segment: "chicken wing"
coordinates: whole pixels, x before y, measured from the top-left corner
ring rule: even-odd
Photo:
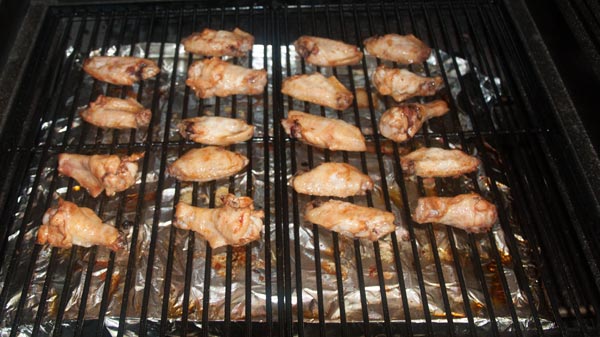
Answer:
[[[95,155],[89,156],[76,154],[62,153],[58,155],[58,169],[59,173],[74,179],[94,197],[97,197],[104,189],[107,196],[112,196],[117,192],[124,191],[135,183],[138,167],[137,161],[144,156],[144,153],[135,153],[129,156],[109,155]]]
[[[79,207],[73,203],[60,199],[58,207],[48,209],[43,216],[43,223],[40,227],[37,236],[37,243],[42,245],[48,243],[53,247],[66,248],[70,248],[74,245],[85,247],[89,247],[97,245],[105,246],[114,251],[120,250],[123,241],[119,232],[115,227],[105,224],[102,221],[91,208]]]
[[[154,61],[148,59],[133,57],[101,56],[97,56],[85,60],[83,66],[84,71],[96,79],[116,85],[132,85],[138,81],[154,77],[160,72],[160,69]]]
[[[444,100],[437,100],[425,104],[413,103],[403,104],[389,109],[383,113],[378,124],[379,130],[383,136],[397,142],[403,142],[413,137],[421,128],[424,122],[430,118],[442,116],[449,111],[448,106]]]
[[[186,230],[192,230],[200,234],[209,244],[214,249],[225,245],[238,246],[242,246],[248,243],[259,239],[263,224],[264,212],[261,210],[255,212],[252,199],[248,197],[237,197],[231,193],[223,197],[223,206],[214,209],[194,207],[182,202],[177,203],[173,225],[178,228]]]
[[[358,64],[362,58],[363,54],[360,51],[357,46],[344,43],[340,41],[330,39],[311,36],[300,36],[294,43],[295,48],[297,53],[307,61],[308,63],[319,66],[341,66]]]
[[[236,27],[232,32],[221,30],[217,31],[207,28],[201,32],[194,33],[182,40],[185,50],[190,53],[208,56],[234,56],[239,57],[243,56],[252,49],[254,42],[254,37],[250,34]]]
[[[458,195],[454,197],[427,197],[419,198],[413,219],[418,223],[428,223],[433,222],[440,223],[462,229],[468,232],[476,233],[488,231],[497,220],[497,211],[495,205],[487,201],[482,197],[475,193]]]
[[[191,149],[173,163],[168,169],[168,173],[177,179],[183,181],[205,182],[219,179],[231,176],[243,169],[249,162],[248,158],[240,154],[232,152],[220,147],[212,146],[201,148]]]
[[[263,93],[267,80],[267,73],[264,69],[258,70],[246,68],[228,63],[218,58],[209,58],[211,59],[200,60],[193,63],[188,70],[188,77],[185,83],[191,87],[199,98],[207,98],[216,96],[223,97],[240,94],[241,95],[257,95]]]
[[[475,157],[469,155],[459,150],[449,150],[438,148],[421,148],[401,157],[401,165],[403,170],[410,174],[415,174],[422,177],[451,177],[475,171],[479,165],[480,161]]]
[[[305,216],[306,220],[331,230],[352,238],[365,238],[372,241],[375,241],[396,229],[394,224],[395,218],[393,213],[374,208],[359,206],[350,203],[337,200],[329,200],[324,202],[320,201],[313,201],[308,204],[305,211]]]
[[[432,96],[442,87],[443,81],[441,77],[422,77],[404,69],[395,69],[387,68],[383,65],[379,65],[376,69],[372,77],[373,83],[381,95],[391,95],[395,101],[400,102],[415,96]]]
[[[387,35],[370,37],[364,41],[364,45],[368,53],[378,58],[404,64],[422,63],[429,57],[431,50],[427,45],[413,35],[385,34]]]
[[[181,135],[186,139],[199,143],[210,145],[219,145],[224,146],[242,142],[252,138],[254,130],[254,125],[248,125],[244,120],[214,116],[204,116],[185,119],[178,124],[178,128]]]
[[[122,99],[100,95],[95,101],[89,104],[89,107],[80,113],[82,119],[89,123],[102,128],[110,128],[123,129],[145,127],[149,125],[152,115],[151,111],[145,108],[138,102],[132,98]]]
[[[306,101],[338,110],[342,110],[347,109],[351,105],[354,98],[353,94],[346,88],[333,76],[327,78],[320,73],[295,75],[285,79],[282,85],[282,93],[293,97],[299,100]]]
[[[291,179],[290,184],[296,192],[304,194],[319,196],[328,196],[344,198],[355,195],[364,195],[368,191],[373,189],[373,182],[370,177],[351,165],[343,163],[324,163],[309,171],[295,176]]]
[[[289,135],[315,147],[332,150],[357,151],[359,152],[366,151],[366,145],[364,137],[358,128],[344,121],[336,119],[317,116],[297,111],[292,110],[288,112],[288,118],[281,121],[284,131]]]

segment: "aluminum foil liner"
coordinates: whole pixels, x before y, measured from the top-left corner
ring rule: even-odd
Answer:
[[[81,110],[100,93],[112,96],[124,95],[138,98],[145,107],[153,106],[154,79],[141,87],[136,84],[125,92],[114,86],[95,82],[87,75],[78,94],[65,100],[54,124],[49,115],[43,120],[41,143],[75,148],[84,153],[90,148],[109,148],[112,144],[142,146],[149,136],[156,145],[150,146],[144,199],[139,201],[140,177],[134,187],[114,198],[92,199],[70,179],[56,175],[56,155],[36,154],[28,171],[31,180],[20,192],[20,205],[11,228],[7,252],[14,253],[23,222],[25,232],[19,247],[16,274],[9,285],[4,284],[10,258],[5,258],[0,274],[0,287],[8,286],[8,298],[4,317],[0,318],[1,335],[8,335],[20,301],[29,260],[37,252],[31,283],[21,313],[19,333],[31,334],[44,286],[48,286],[40,334],[52,334],[61,299],[66,301],[62,329],[74,329],[77,319],[94,320],[99,318],[105,287],[109,287],[103,326],[112,336],[117,333],[127,277],[132,280],[127,301],[125,335],[137,335],[142,307],[151,245],[155,245],[147,313],[149,325],[155,324],[161,317],[170,234],[174,235],[173,263],[168,304],[169,332],[175,333],[183,311],[183,295],[186,286],[190,288],[189,315],[190,331],[201,329],[202,309],[206,255],[206,242],[197,237],[193,247],[189,247],[189,232],[171,228],[175,199],[207,207],[213,196],[230,190],[239,195],[247,194],[248,179],[252,179],[250,195],[254,198],[256,208],[271,214],[264,231],[270,231],[271,251],[266,251],[264,239],[251,244],[250,256],[235,248],[232,255],[231,320],[245,320],[246,283],[245,260],[251,259],[251,289],[252,321],[266,321],[266,303],[270,301],[277,321],[277,296],[275,258],[275,198],[270,195],[271,204],[265,205],[264,186],[274,183],[273,152],[268,166],[270,181],[264,181],[264,137],[273,136],[273,120],[269,116],[268,130],[263,127],[265,104],[272,112],[272,46],[255,45],[251,57],[240,58],[237,63],[249,67],[267,69],[269,99],[236,97],[236,117],[246,118],[250,106],[256,131],[251,154],[244,144],[233,146],[234,150],[252,157],[251,174],[242,173],[214,184],[199,184],[195,195],[191,184],[178,183],[171,177],[165,177],[162,191],[157,190],[164,155],[168,165],[181,154],[178,146],[161,147],[162,143],[181,144],[175,125],[186,108],[189,116],[215,113],[218,105],[221,115],[232,116],[232,99],[209,99],[200,104],[191,92],[189,101],[183,100],[189,56],[180,45],[151,43],[146,56],[146,44],[109,47],[105,55],[131,55],[157,60],[163,49],[162,69],[157,87],[160,92],[154,113],[155,123],[151,129],[134,133],[101,131],[68,113],[74,108]],[[450,183],[439,180],[420,181],[412,177],[404,177],[409,205],[403,205],[402,192],[395,180],[393,146],[383,141],[382,169],[375,151],[366,152],[366,170],[378,186],[371,195],[373,207],[386,209],[382,181],[387,183],[391,206],[398,223],[397,246],[403,273],[399,275],[394,258],[394,243],[388,235],[378,242],[390,321],[405,321],[404,310],[409,309],[412,322],[424,322],[426,310],[434,322],[445,323],[448,309],[455,323],[467,322],[465,304],[471,307],[477,327],[490,328],[489,309],[484,298],[485,292],[491,296],[496,322],[501,332],[513,329],[507,302],[514,303],[522,329],[532,326],[531,305],[540,309],[541,291],[536,278],[536,269],[529,259],[527,242],[518,239],[519,250],[534,298],[534,303],[528,302],[515,277],[514,266],[502,229],[496,224],[490,236],[483,234],[470,236],[459,230],[448,231],[444,226],[414,226],[411,238],[404,207],[414,208],[418,195],[435,193],[456,194],[473,190],[476,185],[488,199],[493,200],[486,172],[479,170],[476,181],[461,176]],[[338,280],[343,285],[343,305],[348,322],[363,321],[359,277],[364,280],[369,321],[376,322],[384,319],[374,244],[339,237],[340,266],[335,265],[333,235],[319,228],[319,245],[315,247],[313,227],[303,220],[301,212],[310,197],[298,196],[298,204],[294,205],[290,188],[289,226],[292,266],[300,259],[301,270],[292,269],[292,281],[297,271],[302,273],[302,285],[292,283],[293,317],[297,319],[300,297],[304,322],[318,322],[318,297],[322,296],[325,322],[340,322]],[[105,222],[116,224],[126,237],[128,248],[113,255],[103,247],[63,249],[35,246],[36,232],[46,207],[67,196],[79,205],[93,208]],[[497,101],[490,81],[501,87],[500,79],[487,77],[471,67],[467,61],[438,50],[442,65],[434,55],[427,60],[427,68],[410,69],[418,73],[436,75],[444,69],[450,86],[447,90],[458,103],[462,91],[454,61],[461,75],[474,74],[487,105]],[[226,249],[212,251],[209,320],[224,320]],[[292,145],[298,170],[307,169],[309,155],[316,164],[328,157],[333,161],[347,161],[361,168],[361,154],[325,153],[290,140],[287,144],[287,178],[292,177]],[[337,76],[346,86],[365,87],[365,76],[360,66],[337,68]],[[281,48],[284,75],[301,73],[303,64],[291,46]],[[497,182],[509,223],[517,239],[522,238],[511,207],[510,187]],[[367,135],[374,133],[369,109],[360,109],[359,114],[362,131]],[[457,107],[462,131],[472,131],[471,121],[459,103]],[[192,281],[185,285],[186,262],[189,249],[193,249]],[[374,114],[378,118],[390,102],[375,95],[378,106]],[[456,264],[461,265],[468,299],[462,295]],[[129,253],[135,239],[134,266],[128,275]],[[38,167],[43,167],[40,173],[41,183],[31,190]],[[504,273],[500,276],[493,249],[497,249]],[[354,111],[344,111],[341,117],[354,123]],[[367,55],[367,68],[374,71],[376,58]],[[77,54],[75,74],[87,56]],[[420,263],[424,288],[420,288],[416,260]],[[554,326],[541,312],[542,323],[546,329]],[[355,197],[354,203],[368,205],[367,197]],[[502,278],[510,288],[509,299],[503,293]],[[428,146],[441,145],[442,139],[433,137]],[[450,147],[462,148],[458,139],[450,139]],[[474,145],[469,142],[466,152],[478,155]],[[483,273],[486,290],[476,275],[477,269]],[[317,288],[317,269],[321,272],[322,290]],[[442,302],[442,290],[448,295],[449,309]],[[423,146],[424,137],[417,137],[412,146]],[[475,265],[472,252],[477,251],[482,263]],[[67,270],[71,271],[68,289],[64,289]],[[272,263],[271,275],[266,275],[265,263]],[[435,123],[428,123],[426,131],[435,132]],[[321,113],[320,107],[310,105],[310,112]],[[295,212],[299,212],[301,224],[293,222]],[[294,108],[304,110],[304,104],[296,101]],[[32,207],[25,218],[26,206],[31,199]],[[315,261],[315,249],[320,251],[321,261]],[[435,266],[436,259],[441,263],[441,276]],[[170,126],[166,118],[169,108],[172,114]],[[169,86],[175,69],[174,90]],[[359,262],[363,268],[362,276],[356,271]],[[300,256],[293,254],[295,245],[299,246]],[[325,109],[327,115],[338,117],[335,112]],[[340,268],[341,280],[336,279],[336,268]],[[153,223],[156,227],[155,240],[152,244]],[[266,287],[272,289],[271,298],[267,298]],[[451,241],[455,242],[456,255],[452,253]],[[71,89],[77,84],[74,80],[67,83]],[[405,291],[400,287],[399,276],[403,279]],[[71,47],[65,51],[69,56],[75,50]],[[103,54],[98,49],[88,56]],[[78,315],[85,300],[83,316]],[[403,295],[409,307],[403,308]],[[293,236],[296,225],[300,236]],[[307,65],[306,72],[317,70]],[[320,69],[329,75],[332,69]],[[360,256],[355,255],[357,244]],[[286,98],[285,109],[290,109]]]

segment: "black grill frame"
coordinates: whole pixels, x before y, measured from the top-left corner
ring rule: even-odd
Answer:
[[[580,167],[571,167],[563,161],[570,159],[570,152],[561,150],[561,142],[568,138],[555,114],[540,115],[540,111],[555,111],[552,101],[538,83],[543,80],[534,71],[534,64],[523,51],[512,17],[502,3],[468,1],[458,3],[446,2],[415,2],[396,4],[381,3],[376,5],[352,4],[339,4],[303,6],[273,6],[269,4],[249,9],[252,17],[259,11],[263,11],[266,39],[275,46],[286,45],[285,41],[292,39],[287,32],[290,16],[299,13],[325,13],[327,20],[324,26],[312,20],[308,26],[325,36],[331,32],[331,22],[336,14],[349,13],[353,15],[355,28],[358,24],[357,15],[367,13],[369,20],[379,15],[386,19],[388,10],[393,10],[399,23],[398,10],[425,13],[428,31],[421,34],[433,46],[443,49],[449,42],[451,30],[460,31],[472,37],[477,50],[491,50],[491,55],[473,54],[465,59],[477,63],[484,73],[502,77],[511,92],[512,101],[500,106],[500,110],[515,119],[508,119],[506,130],[483,130],[476,127],[473,133],[443,132],[440,137],[458,137],[463,144],[474,138],[478,148],[485,154],[484,141],[492,142],[507,157],[505,171],[490,176],[492,180],[508,181],[521,223],[535,224],[521,228],[532,246],[532,257],[540,269],[540,279],[545,289],[552,315],[559,327],[558,331],[543,331],[534,310],[535,331],[515,330],[516,335],[561,333],[577,335],[597,333],[600,280],[598,265],[597,232],[592,226],[598,206],[588,188],[579,178],[584,174]],[[39,117],[48,101],[56,110],[58,103],[49,94],[63,87],[54,80],[60,77],[61,69],[51,69],[56,57],[60,57],[64,40],[56,44],[44,37],[57,28],[57,18],[103,17],[113,12],[135,12],[158,16],[164,13],[194,13],[194,21],[198,12],[211,16],[212,11],[234,13],[249,10],[240,6],[209,9],[203,5],[177,4],[136,5],[92,6],[57,6],[48,9],[25,76],[19,86],[16,101],[2,134],[2,158],[6,158],[0,178],[3,182],[0,199],[2,225],[0,229],[0,256],[7,259],[6,243],[9,224],[18,205],[16,192],[22,188],[29,164],[37,156],[47,157],[55,153],[50,143],[44,143],[39,150],[32,135],[37,134]],[[280,127],[275,127],[273,137],[260,140],[276,148],[272,154],[264,147],[266,156],[272,156],[275,164],[274,201],[283,208],[271,216],[275,216],[277,251],[275,268],[277,273],[278,322],[269,317],[275,308],[267,308],[268,317],[265,323],[252,322],[248,315],[245,322],[233,322],[226,316],[225,322],[209,322],[205,309],[202,324],[204,337],[217,330],[225,335],[252,334],[287,335],[339,334],[343,335],[408,334],[428,334],[473,335],[481,333],[474,326],[472,314],[467,313],[470,324],[464,327],[455,326],[449,313],[446,317],[448,324],[432,324],[426,313],[426,324],[410,323],[410,311],[405,311],[407,323],[390,322],[389,313],[383,323],[368,322],[366,295],[362,294],[364,324],[347,323],[343,314],[340,324],[325,323],[321,316],[318,324],[302,323],[302,310],[293,318],[291,286],[302,282],[298,272],[295,280],[290,277],[288,271],[300,267],[291,263],[290,255],[299,248],[291,245],[287,237],[298,234],[299,210],[288,202],[288,192],[285,179],[287,153],[286,146],[294,147]],[[285,116],[284,100],[289,99],[280,94],[280,85],[286,69],[282,69],[280,49],[273,47],[273,118],[277,121]],[[115,145],[108,149],[133,151],[161,147],[165,152],[170,145],[165,142],[147,142],[143,144]],[[453,27],[441,27],[442,39],[433,33],[435,24],[446,9],[452,13]],[[90,324],[96,324],[95,334],[101,334],[103,316],[96,323],[79,320],[76,335],[89,333]],[[158,327],[160,334],[167,333],[168,323],[165,319],[155,328],[142,319],[140,326],[141,335]],[[227,283],[231,285],[231,247],[227,255]],[[43,315],[43,309],[37,317],[32,333],[39,333]],[[512,234],[505,215],[501,212],[500,217],[505,233]],[[188,328],[186,304],[180,330],[185,334]],[[466,27],[454,21],[459,12],[467,17]],[[520,285],[528,289],[526,277],[516,268]],[[289,208],[292,210],[295,233],[289,233]],[[84,248],[73,248],[70,254],[71,269],[76,255]],[[378,137],[373,137],[378,157],[382,155]],[[5,287],[0,294],[1,311],[6,301]],[[570,184],[576,184],[584,193],[574,194]],[[572,205],[588,205],[594,214],[586,215],[586,209]],[[404,182],[401,171],[396,167],[398,184]],[[186,278],[189,282],[191,262],[189,255]],[[62,317],[59,309],[55,326],[60,327]],[[68,297],[62,296],[59,308],[64,308]],[[460,44],[460,52],[469,55],[466,45]],[[491,335],[503,334],[492,325]],[[97,206],[100,213],[104,206],[103,197]],[[478,256],[473,239],[471,245],[473,255]],[[56,335],[67,332],[57,328],[52,332]],[[129,261],[134,261],[134,250],[130,249]],[[508,287],[505,279],[501,286],[506,294]],[[75,149],[86,150],[86,146],[81,142]],[[517,252],[513,240],[508,240],[512,243],[511,254]],[[205,279],[210,281],[210,269],[206,269]],[[355,243],[356,256],[360,256],[359,244]],[[43,287],[42,298],[47,296],[48,287]],[[497,254],[497,259],[501,276],[501,257]],[[204,296],[203,306],[208,307],[208,296]],[[18,316],[13,323],[13,328],[20,325]],[[433,238],[433,228],[428,225],[429,236]],[[34,256],[40,253],[42,247],[36,246]],[[189,242],[193,244],[195,235],[189,234]],[[43,85],[38,85],[36,78],[44,79]],[[32,263],[26,273],[33,275]],[[127,314],[123,305],[121,320]],[[513,320],[517,317],[513,307],[511,314]],[[121,324],[119,334],[124,332],[125,324]],[[381,275],[381,260],[376,267]],[[164,171],[166,157],[163,156],[162,167]],[[183,148],[182,141],[177,147],[180,152]],[[68,272],[64,283],[70,283]],[[449,302],[443,290],[444,303]],[[412,21],[412,27],[416,32],[418,28]],[[334,240],[337,248],[337,235],[333,234]],[[398,264],[397,268],[400,274],[403,267]],[[48,61],[44,59],[45,55],[52,55]],[[297,169],[292,158],[292,170]],[[335,269],[340,280],[340,268]],[[422,134],[423,139],[434,135]],[[248,151],[252,151],[252,145],[248,143]],[[460,264],[455,265],[461,275]],[[341,295],[342,284],[337,283]],[[247,260],[246,271],[251,270]],[[48,207],[53,199],[47,198]],[[385,283],[380,275],[379,284]],[[418,256],[415,245],[413,255]],[[526,117],[517,114],[525,111]],[[411,215],[405,210],[407,220]],[[315,240],[319,239],[315,228]],[[470,111],[471,119],[477,120]],[[512,257],[519,262],[517,254]],[[378,243],[373,248],[378,252]],[[265,129],[269,123],[265,118]],[[336,267],[341,264],[338,257]],[[209,248],[206,256],[211,256]],[[532,294],[526,291],[530,299]]]

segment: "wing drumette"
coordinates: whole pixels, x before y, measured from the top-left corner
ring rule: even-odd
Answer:
[[[284,131],[289,135],[315,147],[327,149],[334,151],[338,150],[351,151],[366,151],[366,145],[364,137],[358,128],[341,120],[313,115],[297,111],[292,110],[288,112],[288,118],[281,121]]]
[[[281,92],[297,99],[329,107],[338,110],[342,110],[346,109],[351,105],[354,98],[352,93],[346,88],[333,76],[327,78],[320,73],[296,75],[284,79]]]
[[[248,125],[244,120],[214,116],[204,116],[185,119],[178,124],[178,128],[181,135],[186,139],[199,143],[210,145],[218,145],[225,146],[245,141],[253,137],[254,125]]]
[[[137,161],[145,155],[142,153],[136,153],[129,156],[109,155],[95,155],[89,156],[76,154],[60,153],[58,159],[58,172],[74,179],[94,197],[97,197],[104,189],[107,196],[111,196],[118,192],[124,191],[135,183],[135,180],[138,169],[138,165]]]
[[[320,196],[328,196],[344,198],[355,195],[363,195],[369,190],[373,190],[373,182],[370,177],[351,165],[343,163],[324,163],[309,171],[295,176],[291,179],[290,184],[298,193]]]
[[[319,66],[334,66],[353,65],[359,63],[363,55],[356,46],[344,43],[340,41],[312,36],[301,36],[293,43],[298,54],[305,59],[308,63]]]
[[[152,114],[150,110],[145,108],[138,102],[132,98],[122,99],[100,95],[94,102],[90,103],[89,107],[80,113],[82,119],[89,123],[102,128],[110,128],[123,129],[145,127],[149,125]]]
[[[83,69],[90,75],[98,80],[117,85],[131,85],[140,80],[144,80],[156,76],[161,70],[154,61],[142,58],[132,57],[104,56],[97,56],[86,60],[83,65]]]
[[[43,217],[43,223],[40,227],[37,236],[37,244],[44,244],[49,243],[52,247],[69,248],[73,245],[88,247],[96,245],[105,246],[114,251],[121,249],[122,241],[118,231],[115,227],[105,224],[102,221],[90,208],[80,207],[73,203],[60,199],[58,207],[48,209]]]
[[[222,97],[233,95],[257,95],[263,93],[267,80],[267,73],[264,69],[258,70],[250,69],[231,64],[215,57],[210,59],[200,60],[193,63],[188,70],[188,77],[185,83],[191,87],[199,98],[207,98],[215,96]]]
[[[364,41],[365,48],[369,54],[381,59],[388,60],[403,64],[407,64],[420,63],[424,61],[429,57],[431,50],[427,45],[413,35],[385,34],[387,35],[370,37]]]
[[[213,146],[202,147],[204,148],[191,149],[169,166],[168,173],[181,181],[190,181],[203,182],[215,180],[231,176],[243,169],[248,164],[249,160],[243,155],[226,150],[224,148]]]
[[[413,137],[420,129],[425,121],[431,118],[441,116],[448,112],[448,107],[445,101],[441,100],[437,100],[425,104],[413,103],[403,104],[389,109],[383,113],[378,124],[381,134],[386,137],[397,142],[403,142]]]
[[[497,211],[495,205],[487,201],[482,197],[474,192],[469,194],[464,194],[453,197],[427,197],[419,198],[417,207],[414,214],[414,220],[418,223],[428,223],[433,222],[440,223],[462,229],[468,232],[476,233],[488,231],[497,220]]]
[[[395,230],[394,220],[395,220],[393,213],[373,208],[354,205],[350,203],[337,200],[330,200],[325,202],[317,201],[310,202],[307,206],[305,212],[305,216],[306,220],[331,230],[352,238],[365,238],[372,241],[378,240],[380,238]]]
[[[178,228],[186,230],[192,230],[202,235],[213,249],[226,245],[237,246],[242,246],[250,242],[260,238],[260,233],[263,227],[264,211],[254,211],[253,200],[248,197],[237,197],[231,193],[223,197],[223,206],[213,209],[194,207],[184,203],[179,202],[176,207],[175,219],[172,224]]]
[[[395,69],[387,68],[383,65],[379,65],[376,69],[372,77],[373,83],[381,95],[391,95],[395,101],[400,102],[412,97],[419,96],[432,96],[442,87],[443,81],[441,77],[422,77],[404,69]]]
[[[254,43],[254,37],[250,34],[236,27],[232,32],[221,30],[217,31],[207,28],[200,32],[194,33],[182,40],[185,50],[190,53],[208,56],[235,56],[239,57],[244,56],[247,52],[251,50]]]
[[[451,177],[475,171],[480,163],[479,159],[469,155],[459,150],[449,150],[438,148],[421,148],[401,157],[401,161],[402,169],[408,173],[423,177]]]

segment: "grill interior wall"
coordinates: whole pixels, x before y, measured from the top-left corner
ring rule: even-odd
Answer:
[[[546,139],[552,133],[545,121],[547,101],[539,90],[501,4],[469,2],[465,4],[445,3],[346,5],[203,9],[199,7],[167,5],[63,8],[51,8],[33,60],[19,94],[20,101],[4,134],[2,153],[6,170],[1,199],[0,325],[18,332],[79,335],[100,332],[113,322],[119,335],[131,330],[143,334],[158,332],[183,334],[200,329],[205,337],[210,332],[226,335],[281,334],[293,331],[300,335],[402,333],[472,334],[481,331],[500,334],[505,319],[516,333],[543,332],[543,318],[553,320],[559,329],[577,334],[597,328],[598,288],[592,276],[595,263],[572,263],[587,256],[571,228],[579,226],[568,214],[565,197],[559,193],[561,182],[552,169]],[[481,157],[487,182],[475,174],[458,181],[437,178],[434,189],[401,175],[397,146],[376,135],[367,138],[372,151],[366,154],[317,152],[298,142],[289,140],[278,124],[291,108],[344,119],[374,133],[382,109],[360,110],[355,106],[343,112],[326,110],[287,98],[279,92],[283,77],[315,69],[296,61],[289,44],[301,34],[325,36],[355,44],[372,35],[390,32],[413,33],[432,47],[439,59],[440,50],[467,60],[469,67],[499,81],[486,88],[499,99],[489,106],[473,73],[458,77],[462,91],[456,98],[446,94],[452,112],[430,123],[407,146],[458,146]],[[158,50],[159,63],[171,45],[200,28],[231,29],[238,26],[254,35],[263,52],[233,62],[267,67],[270,81],[263,97],[244,97],[199,101],[185,84],[177,80],[177,66],[139,87],[118,87],[93,81],[81,71],[81,61],[89,52],[137,44],[145,54]],[[396,211],[410,240],[391,234],[391,247],[349,240],[302,222],[302,206],[310,199],[293,193],[286,185],[289,175],[324,161],[347,161],[378,178],[381,191],[352,201]],[[246,174],[206,184],[182,184],[165,176],[166,165],[195,144],[185,142],[173,131],[178,118],[199,115],[208,110],[217,115],[241,117],[258,126],[253,141],[233,147],[253,159]],[[264,244],[214,252],[202,241],[169,225],[175,204],[183,198],[198,205],[213,206],[218,188],[254,197],[257,208],[266,209]],[[129,233],[128,249],[116,254],[101,248],[54,249],[33,244],[44,211],[54,203],[54,193],[110,217],[119,228]],[[487,185],[486,196],[498,205],[506,246],[501,249],[494,234],[468,235],[458,230],[413,224],[408,206],[414,203],[411,192],[450,195]],[[56,153],[131,153],[145,150],[140,183],[115,197],[93,199],[56,171]],[[148,132],[104,131],[80,122],[77,110],[101,93],[118,97],[134,97],[155,112]],[[353,68],[339,67],[332,72],[353,90],[366,80],[375,60]],[[538,303],[521,312],[511,295],[516,289],[528,303]],[[331,251],[302,246],[297,238],[310,234],[313,247],[326,243]],[[299,288],[313,281],[317,286],[312,303]],[[196,57],[175,53],[175,64],[186,68]],[[396,284],[402,303],[388,302],[389,284]],[[442,73],[448,87],[448,75],[457,71],[457,60],[451,59]],[[350,289],[354,289],[359,308],[345,306]],[[232,293],[244,296],[243,307],[231,308]],[[352,263],[358,272],[349,279],[344,275],[344,263]],[[483,293],[483,303],[472,301],[471,286]],[[435,274],[436,285],[425,284],[424,272]],[[224,292],[222,304],[209,302],[216,292]],[[330,303],[337,302],[335,320],[328,319]],[[254,312],[252,303],[263,300],[264,312]],[[423,242],[429,244],[431,255],[424,257],[420,249]],[[502,187],[509,186],[510,198],[504,201]],[[232,289],[232,283],[241,278],[243,289]],[[430,310],[431,302],[441,301],[440,310]],[[406,268],[418,271],[412,278],[403,273]],[[366,255],[374,257],[374,265],[364,263]],[[97,295],[99,307],[87,308]],[[528,273],[535,273],[536,284],[530,284]],[[490,323],[478,328],[481,315]],[[477,279],[477,284],[467,286],[467,278]],[[524,267],[530,262],[538,268],[532,271]],[[525,316],[531,325],[517,324]],[[173,324],[166,319],[181,316]],[[308,251],[310,259],[298,258]],[[332,285],[334,292],[323,292]]]

